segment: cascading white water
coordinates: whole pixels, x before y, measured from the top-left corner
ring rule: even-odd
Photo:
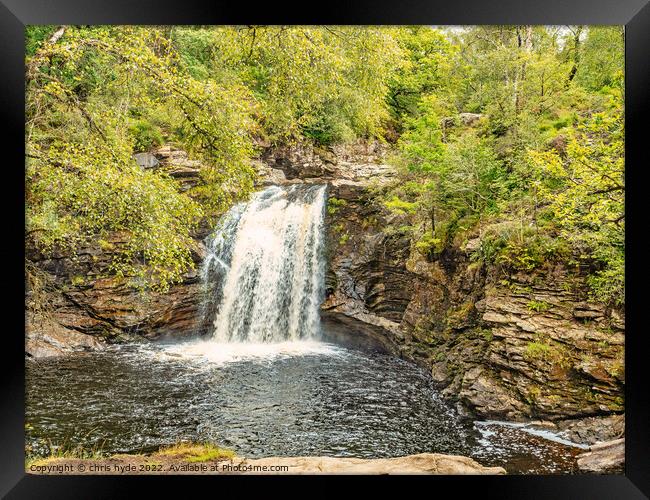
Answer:
[[[217,343],[236,342],[268,343],[318,338],[320,329],[319,307],[323,297],[324,267],[323,249],[325,185],[293,185],[289,187],[272,186],[256,194],[250,202],[236,206],[225,215],[208,242],[209,252],[203,264],[202,275],[206,288],[206,298],[203,311],[204,322]]]

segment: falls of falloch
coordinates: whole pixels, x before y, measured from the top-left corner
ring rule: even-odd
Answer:
[[[320,325],[319,308],[323,298],[324,261],[323,249],[325,186],[319,185],[307,186],[293,185],[286,188],[273,186],[256,194],[250,202],[236,206],[224,217],[209,241],[209,252],[202,267],[202,276],[205,286],[205,296],[202,313],[209,335],[218,342],[271,342],[317,338]]]
[[[544,431],[498,422],[472,422],[440,395],[428,370],[397,357],[370,349],[350,348],[327,342],[327,324],[321,326],[320,309],[325,294],[327,185],[303,183],[268,187],[226,213],[205,241],[207,250],[200,268],[200,338],[110,345],[100,350],[27,363],[27,442],[31,453],[47,454],[52,442],[103,450],[105,454],[147,452],[180,440],[216,442],[247,458],[313,456],[387,458],[423,453],[440,453],[469,456],[487,466],[503,466],[510,472],[543,473],[574,471],[577,448],[568,442],[543,436]]]

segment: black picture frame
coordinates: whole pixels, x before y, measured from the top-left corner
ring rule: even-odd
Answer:
[[[650,0],[493,0],[465,0],[461,2],[446,0],[357,1],[353,3],[328,2],[317,6],[313,14],[295,7],[284,12],[275,2],[261,5],[217,1],[175,0],[95,0],[92,4],[81,0],[0,0],[0,111],[5,130],[0,136],[3,143],[2,197],[4,219],[2,251],[5,283],[3,335],[0,339],[2,396],[0,435],[0,495],[9,498],[113,498],[127,496],[137,488],[150,493],[163,486],[168,494],[170,481],[183,483],[185,494],[192,493],[198,482],[209,491],[219,482],[213,493],[233,494],[225,486],[241,488],[232,481],[245,479],[232,477],[144,476],[37,476],[26,474],[24,464],[24,338],[18,331],[24,324],[24,191],[24,120],[24,26],[31,24],[427,24],[435,25],[484,24],[617,24],[626,26],[626,281],[627,285],[626,322],[626,467],[624,475],[520,476],[423,476],[407,478],[409,488],[420,486],[433,495],[442,490],[435,488],[443,482],[457,494],[469,488],[482,498],[648,498],[650,494],[650,424],[648,380],[643,343],[647,335],[642,328],[644,261],[645,247],[643,243],[644,193],[649,188],[641,181],[647,144],[646,126],[650,116],[649,98],[650,72]],[[383,487],[394,480],[404,483],[404,478],[363,477],[363,483],[377,482]],[[278,484],[278,478],[245,477],[246,482],[252,481]],[[326,483],[322,477],[291,478],[302,481]]]

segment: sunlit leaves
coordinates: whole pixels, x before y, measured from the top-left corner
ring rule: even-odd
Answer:
[[[81,245],[89,244],[99,235],[120,234],[127,240],[114,255],[111,271],[139,285],[163,289],[182,278],[183,273],[193,265],[190,255],[191,232],[203,214],[218,214],[251,191],[254,174],[248,162],[254,151],[250,134],[253,128],[251,96],[242,86],[196,81],[176,66],[178,58],[160,29],[134,27],[69,28],[57,43],[43,43],[28,60],[27,147],[30,157],[27,170],[28,202],[28,233],[46,252],[65,247],[73,251]],[[142,147],[140,129],[148,127],[161,138],[180,140],[187,149],[203,161],[202,183],[196,189],[195,198],[203,202],[203,206],[179,191],[175,181],[159,172],[141,171],[132,158],[132,152]]]
[[[624,303],[624,134],[622,114],[622,100],[614,98],[611,105],[606,111],[594,114],[571,131],[564,158],[554,151],[530,151],[529,159],[539,178],[539,193],[554,224],[561,229],[565,238],[582,247],[604,266],[592,279],[595,294],[600,300]]]

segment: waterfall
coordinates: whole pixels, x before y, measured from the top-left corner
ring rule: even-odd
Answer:
[[[249,202],[236,205],[224,216],[207,242],[208,252],[201,270],[206,296],[203,305],[204,323],[216,342],[252,342],[259,343],[288,341],[318,337],[320,329],[319,308],[323,298],[324,265],[323,250],[325,191],[324,185],[293,185],[288,187],[273,186],[255,194]]]

